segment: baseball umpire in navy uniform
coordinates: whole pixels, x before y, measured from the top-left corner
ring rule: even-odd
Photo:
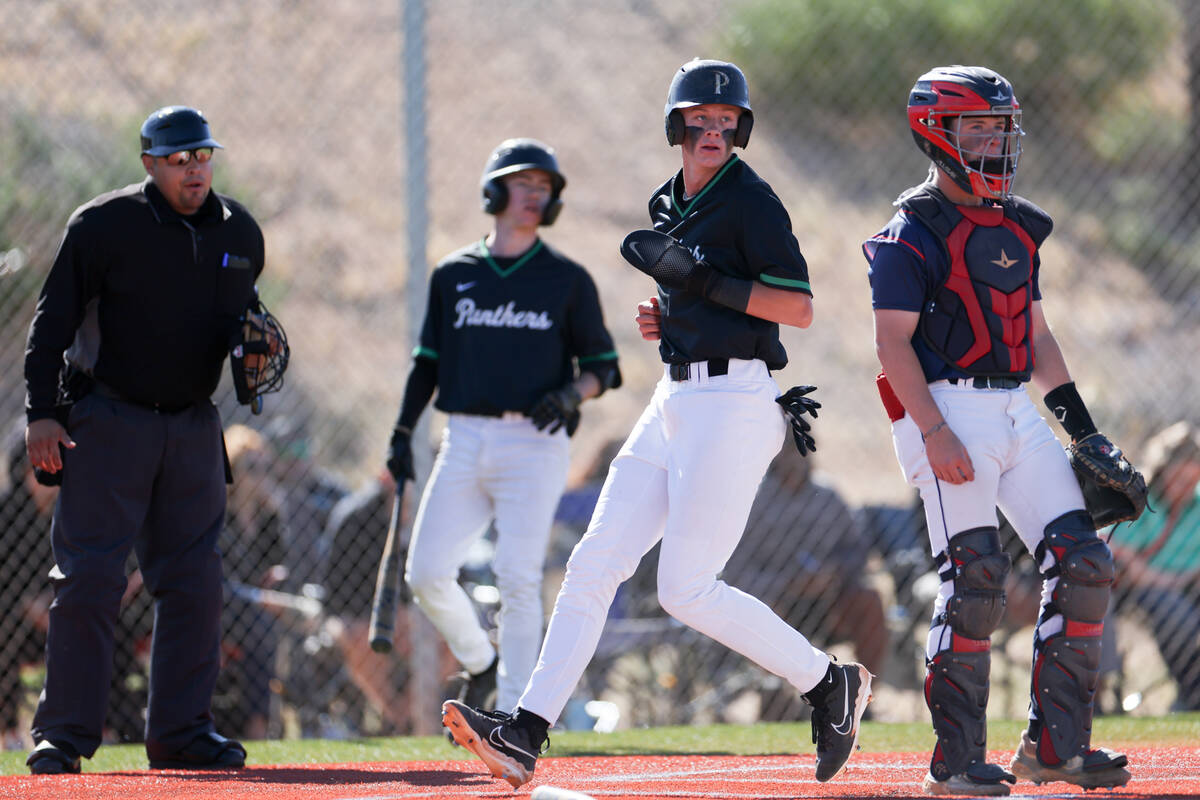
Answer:
[[[621,384],[617,355],[604,323],[595,285],[586,270],[542,241],[537,228],[553,224],[560,211],[565,180],[552,149],[535,139],[504,140],[489,156],[481,179],[482,209],[495,218],[491,233],[444,258],[432,273],[426,314],[389,447],[388,467],[400,486],[413,478],[411,430],[436,391],[435,406],[450,415],[433,469],[418,509],[406,565],[406,579],[417,603],[444,638],[465,671],[462,697],[476,705],[488,705],[494,689],[496,707],[511,710],[535,665],[544,617],[542,598],[543,565],[555,510],[565,484],[569,435],[576,431],[582,402]],[[492,565],[500,597],[498,654],[457,577],[470,545],[481,538],[494,521],[497,537]]]
[[[667,612],[786,680],[812,705],[817,779],[827,782],[841,771],[855,746],[859,721],[869,699],[871,676],[860,664],[837,665],[762,602],[717,579],[741,537],[759,484],[789,429],[777,399],[812,412],[817,406],[804,387],[782,396],[770,372],[787,364],[778,324],[807,328],[813,317],[807,266],[792,231],[789,216],[773,190],[733,150],[747,145],[753,120],[745,76],[733,63],[695,59],[683,65],[670,84],[665,112],[667,142],[682,147],[682,170],[655,190],[648,205],[654,231],[639,231],[627,237],[622,254],[658,282],[658,298],[639,307],[643,338],[658,340],[664,371],[649,404],[612,464],[587,531],[571,555],[537,665],[513,716],[486,714],[453,700],[443,704],[443,722],[459,744],[474,751],[494,774],[516,788],[530,780],[540,751],[594,652],[618,585],[633,574],[641,558],[661,539],[658,579],[658,599]],[[674,261],[648,255],[656,243],[669,243]],[[805,430],[796,443],[807,451],[813,440]]]
[[[220,419],[211,399],[241,317],[256,299],[255,282],[264,265],[264,241],[259,226],[242,205],[211,190],[215,147],[206,118],[192,107],[168,106],[151,113],[140,131],[146,180],[96,197],[73,213],[39,299],[29,334],[25,362],[28,455],[45,480],[62,480],[52,526],[54,600],[49,611],[45,683],[33,721],[34,748],[26,762],[34,774],[80,772],[80,757],[91,758],[100,744],[113,665],[114,627],[126,578],[123,567],[132,548],[156,608],[145,737],[151,768],[224,769],[244,766],[245,748],[215,732],[210,705],[219,666],[222,567],[216,541],[224,519],[226,471]]]

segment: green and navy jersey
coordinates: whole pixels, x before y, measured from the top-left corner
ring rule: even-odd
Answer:
[[[616,369],[617,356],[611,336],[606,330],[595,284],[585,269],[538,239],[524,254],[511,259],[491,256],[483,239],[455,252],[439,262],[431,275],[426,315],[415,356],[437,361],[437,408],[448,413],[497,415],[507,411],[527,412],[547,391],[559,388],[576,377],[576,368],[606,376]]]
[[[788,214],[771,187],[735,154],[695,197],[684,200],[682,170],[657,189],[650,199],[649,210],[654,229],[671,235],[696,256],[724,274],[785,290],[812,295],[806,264],[792,230]],[[786,366],[787,356],[779,337],[778,324],[717,304],[690,292],[659,287],[661,315],[660,355],[665,363],[686,363],[714,358],[761,359],[773,370]]]

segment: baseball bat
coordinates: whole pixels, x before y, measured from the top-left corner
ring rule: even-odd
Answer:
[[[387,653],[391,651],[393,644],[394,625],[399,597],[400,559],[402,552],[400,545],[401,509],[404,486],[403,482],[397,485],[389,527],[379,566],[368,632],[371,649],[376,652]]]

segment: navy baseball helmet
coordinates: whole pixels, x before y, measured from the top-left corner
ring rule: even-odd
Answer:
[[[543,213],[540,225],[552,225],[562,208],[561,194],[566,184],[566,179],[560,171],[554,149],[538,140],[527,138],[516,138],[503,141],[490,155],[481,178],[482,209],[489,214],[495,215],[501,213],[508,204],[508,190],[501,178],[520,171],[535,169],[543,171],[550,175],[552,183],[551,197]]]
[[[907,109],[911,131],[918,148],[963,189],[979,197],[1002,199],[1010,195],[1021,151],[1021,110],[1010,82],[995,71],[984,67],[953,65],[933,69],[920,77],[910,92]],[[950,124],[952,118],[994,116],[1006,119],[999,153],[964,150]]]
[[[724,104],[743,108],[734,136],[734,146],[746,148],[753,124],[753,114],[749,100],[748,84],[742,71],[735,65],[729,62],[696,58],[682,65],[672,79],[664,111],[666,137],[670,145],[682,144],[686,129],[679,109],[708,104]]]
[[[174,152],[204,147],[223,148],[221,144],[212,138],[207,121],[201,112],[193,108],[182,106],[167,106],[154,111],[143,124],[141,130],[141,153],[157,157],[169,155]]]

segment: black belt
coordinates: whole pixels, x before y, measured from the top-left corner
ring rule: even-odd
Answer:
[[[1014,389],[1021,386],[1021,381],[1015,378],[999,377],[975,377],[970,379],[972,387],[976,389]],[[969,379],[952,377],[946,380],[951,384],[956,385]]]
[[[196,402],[190,402],[184,405],[156,403],[148,403],[133,400],[125,396],[112,387],[99,381],[95,381],[92,391],[98,395],[106,398],[116,400],[161,414],[176,414],[181,413],[195,406]]]
[[[707,363],[707,373],[709,377],[724,375],[728,374],[729,358],[715,358],[702,362],[692,362],[697,363]],[[670,378],[674,381],[684,381],[690,379],[690,363],[679,364],[673,363],[668,365]]]

